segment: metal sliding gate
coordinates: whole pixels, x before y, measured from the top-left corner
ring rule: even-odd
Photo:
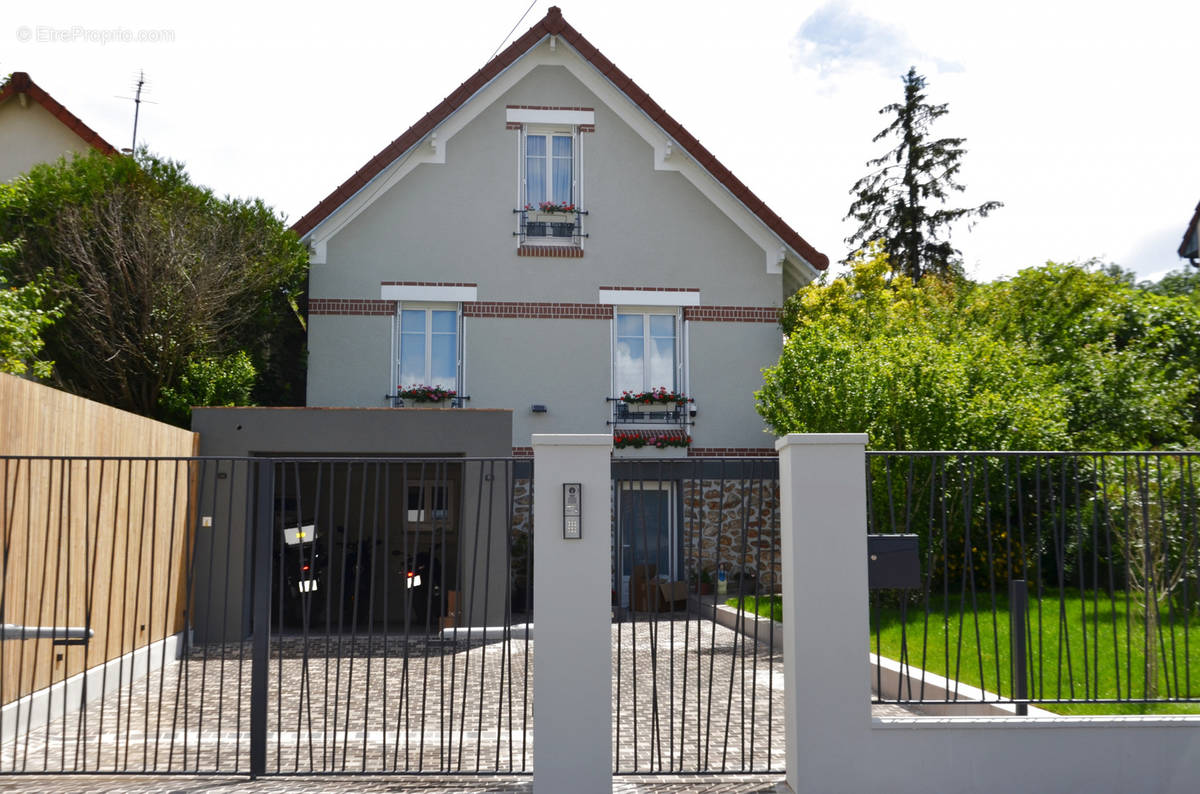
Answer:
[[[419,459],[109,459],[0,457],[3,477],[0,675],[0,773],[166,773],[327,774],[342,773],[519,774],[532,772],[532,466],[529,460],[441,458]]]
[[[782,772],[785,758],[782,638],[773,620],[754,618],[754,608],[779,610],[782,579],[780,555],[778,465],[775,459],[692,459],[613,461],[613,671],[614,773],[625,774]]]

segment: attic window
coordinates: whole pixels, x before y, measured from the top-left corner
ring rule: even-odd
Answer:
[[[517,215],[518,252],[527,254],[535,250],[551,256],[556,252],[579,254],[585,234],[583,230],[583,163],[580,133],[594,128],[594,110],[585,108],[509,106],[506,111],[506,127],[519,132]]]

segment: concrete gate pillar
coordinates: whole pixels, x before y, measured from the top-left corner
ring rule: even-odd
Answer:
[[[536,435],[531,436],[534,453],[534,618],[537,632],[534,648],[534,794],[611,794],[612,786],[611,493],[611,435]],[[572,517],[564,517],[564,484],[577,484],[580,503],[577,539],[566,525]]]

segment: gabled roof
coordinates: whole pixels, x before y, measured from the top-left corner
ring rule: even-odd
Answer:
[[[1189,258],[1195,265],[1200,257],[1200,203],[1198,203],[1193,215],[1186,229],[1177,254],[1182,258]]]
[[[27,72],[14,72],[0,90],[0,105],[15,96],[25,95],[38,103],[85,142],[102,153],[109,154],[116,154],[116,149],[33,81]]]
[[[541,20],[467,80],[426,115],[383,149],[329,195],[295,223],[292,228],[299,236],[304,236],[339,208],[376,176],[449,117],[481,89],[548,35],[557,35],[568,43],[589,63],[622,92],[766,226],[815,268],[822,270],[828,268],[829,258],[814,248],[776,214],[694,137],[584,37],[564,20],[558,6],[552,6]]]

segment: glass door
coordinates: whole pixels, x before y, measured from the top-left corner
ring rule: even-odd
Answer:
[[[658,577],[665,581],[675,581],[677,577],[677,562],[673,484],[660,482],[648,483],[631,482],[621,484],[618,494],[618,530],[616,534],[618,545],[616,583],[620,589],[620,606],[629,608],[632,593],[635,609],[643,608],[637,595],[644,582]]]

